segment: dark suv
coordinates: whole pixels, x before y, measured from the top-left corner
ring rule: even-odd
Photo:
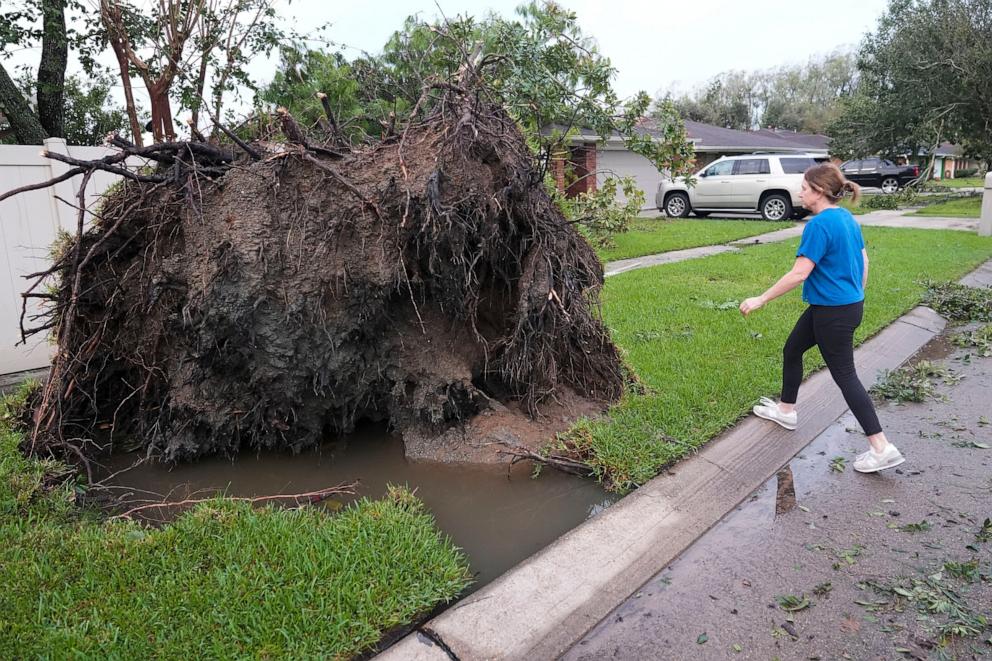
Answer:
[[[898,166],[888,160],[876,157],[862,159],[847,161],[840,166],[843,173],[847,179],[861,186],[880,188],[885,194],[894,193],[919,177],[919,165]]]

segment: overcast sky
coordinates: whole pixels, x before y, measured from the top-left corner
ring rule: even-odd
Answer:
[[[723,71],[764,69],[801,62],[839,49],[856,47],[866,32],[871,31],[888,0],[777,1],[773,0],[710,0],[702,2],[663,0],[563,0],[558,3],[575,11],[584,33],[597,39],[602,54],[610,58],[617,70],[616,89],[624,98],[642,89],[652,95],[672,88],[689,89]],[[376,53],[409,14],[418,13],[427,20],[439,16],[439,8],[449,17],[459,14],[482,16],[490,11],[510,17],[521,0],[374,0],[345,2],[322,0],[283,0],[279,15],[304,34],[327,22],[331,26],[321,37],[342,46],[351,57],[363,51]],[[277,65],[273,58],[255,62],[250,69],[257,81],[269,80]],[[29,63],[36,66],[40,51],[18,52],[8,65]],[[112,55],[106,55],[107,64],[113,64]],[[141,85],[136,83],[136,93],[141,93]]]
[[[603,54],[609,57],[618,70],[617,89],[624,97],[642,89],[653,95],[674,85],[690,88],[727,69],[763,69],[807,60],[810,56],[828,53],[840,48],[855,48],[865,33],[873,29],[877,19],[888,4],[887,0],[784,1],[780,0],[706,0],[702,2],[680,0],[564,0],[558,3],[576,12],[583,32],[596,38]],[[296,27],[330,22],[327,39],[375,53],[408,14],[420,12],[427,19],[438,15],[438,4],[447,16],[463,13],[481,16],[490,11],[511,17],[520,0],[437,0],[373,0],[369,2],[329,3],[324,0],[292,0],[286,14],[302,18]]]

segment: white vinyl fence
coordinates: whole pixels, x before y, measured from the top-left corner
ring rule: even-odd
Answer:
[[[77,221],[77,211],[57,198],[77,205],[77,191],[83,177],[78,176],[48,188],[20,194],[0,203],[0,337],[0,374],[47,367],[53,351],[45,335],[39,334],[29,339],[27,345],[15,346],[20,339],[19,324],[23,293],[29,284],[24,275],[44,270],[50,263],[49,251],[60,228],[74,234]],[[72,166],[41,156],[42,146],[0,145],[0,193],[31,184],[43,182],[66,172]],[[91,160],[105,156],[112,151],[104,147],[67,146],[62,139],[47,139],[44,148],[80,159]],[[87,203],[91,204],[119,177],[98,170],[91,178],[87,190]],[[28,315],[38,311],[38,304],[29,300]]]

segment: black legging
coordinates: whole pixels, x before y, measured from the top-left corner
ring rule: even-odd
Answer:
[[[800,317],[786,342],[783,352],[783,384],[781,402],[795,404],[803,375],[803,354],[809,349],[817,345],[834,380],[840,388],[847,404],[868,437],[882,431],[875,409],[856,372],[853,353],[853,336],[863,317],[863,301],[847,305],[839,306],[810,305]]]

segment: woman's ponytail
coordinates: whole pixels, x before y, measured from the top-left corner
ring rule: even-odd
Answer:
[[[813,166],[806,170],[804,176],[810,187],[822,193],[833,202],[837,202],[850,191],[852,202],[856,204],[861,198],[860,186],[846,179],[838,167],[831,163],[822,163]]]
[[[855,205],[857,204],[861,197],[861,189],[859,185],[855,183],[845,179],[843,188],[851,193],[851,203]]]

